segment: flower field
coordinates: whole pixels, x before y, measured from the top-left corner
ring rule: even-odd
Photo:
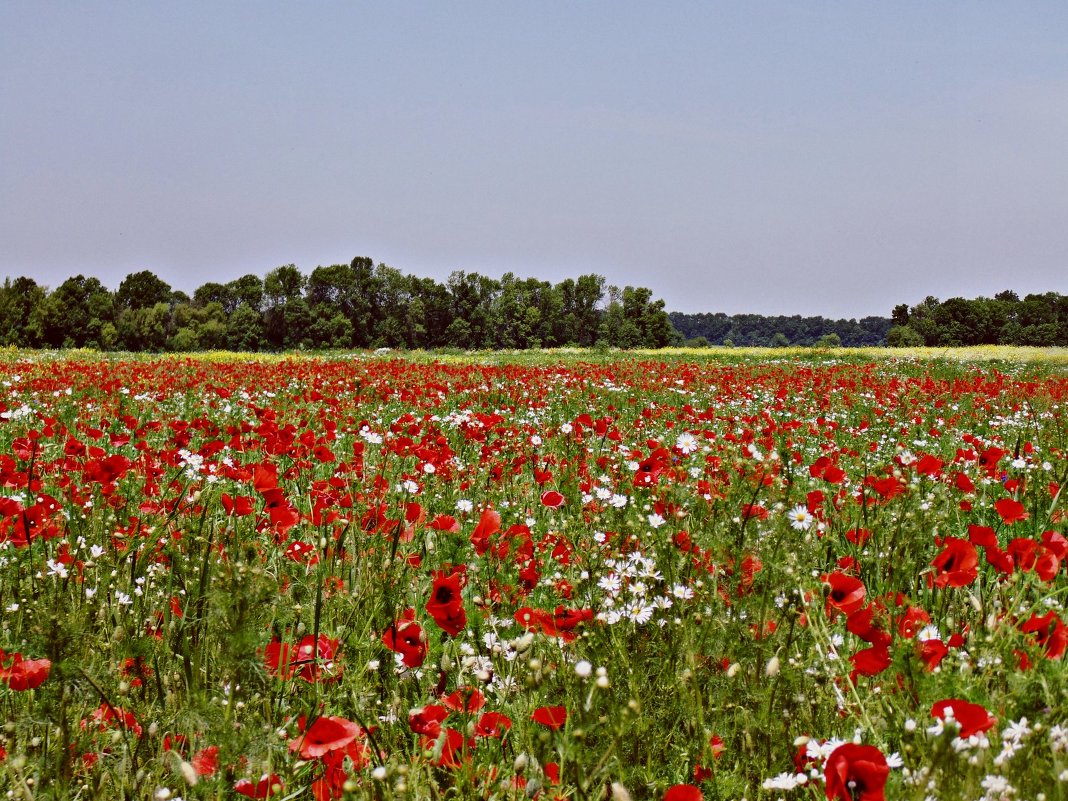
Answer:
[[[718,352],[633,358],[573,355],[508,359],[297,358],[155,359],[8,353],[0,363],[0,790],[20,799],[667,799],[1068,799],[1067,611],[1068,375],[1057,363]]]

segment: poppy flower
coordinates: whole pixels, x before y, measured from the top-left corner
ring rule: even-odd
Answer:
[[[1042,616],[1032,613],[1031,617],[1019,626],[1021,632],[1034,635],[1036,644],[1044,649],[1046,657],[1053,660],[1061,659],[1068,648],[1068,629],[1054,611],[1050,610],[1047,614]]]
[[[943,721],[951,719],[956,721],[960,728],[959,737],[965,739],[988,730],[996,724],[997,719],[988,712],[983,706],[959,699],[949,698],[937,702],[932,706],[931,715]]]
[[[3,662],[7,659],[6,655],[0,650],[0,680],[4,681],[12,690],[23,691],[37,688],[47,679],[50,673],[52,663],[48,659],[24,660],[19,652],[11,655],[12,663],[7,666],[3,666]]]
[[[302,759],[319,758],[330,751],[344,748],[362,732],[357,724],[340,717],[325,716],[319,718],[301,735],[290,742],[289,746],[290,750],[298,753]]]
[[[1028,519],[1029,514],[1023,504],[1011,498],[1003,498],[995,502],[994,507],[1004,523],[1010,525]]]
[[[388,628],[382,637],[382,643],[390,650],[401,655],[403,664],[409,668],[415,668],[422,665],[426,657],[428,649],[426,638],[422,628],[414,620],[414,610],[408,609],[396,623]]]
[[[440,724],[448,717],[449,712],[444,706],[435,704],[427,704],[423,708],[412,710],[409,714],[409,727],[415,733],[435,738],[439,735],[441,728]]]
[[[927,624],[931,622],[931,617],[926,611],[919,607],[910,606],[901,617],[898,623],[898,628],[899,634],[903,637],[911,639]]]
[[[548,707],[544,706],[538,708],[533,712],[531,717],[534,721],[551,729],[555,730],[560,728],[565,724],[567,717],[567,711],[565,707],[561,705]]]
[[[324,672],[328,680],[337,680],[341,674],[340,666],[333,661],[339,645],[339,640],[328,638],[325,634],[321,634],[318,639],[317,646],[313,635],[307,635],[294,647],[275,638],[264,648],[264,662],[269,671],[280,678],[288,679],[296,675],[308,682],[315,682],[323,678]]]
[[[885,645],[879,644],[853,654],[849,659],[855,668],[850,675],[850,681],[855,684],[857,675],[870,676],[875,676],[884,671],[892,662],[888,649]]]
[[[240,795],[255,799],[265,799],[277,793],[282,793],[283,785],[280,777],[275,774],[264,774],[255,784],[249,779],[238,780],[234,785],[234,791]]]
[[[838,746],[829,756],[824,769],[825,779],[825,793],[828,801],[885,801],[884,789],[889,773],[889,767],[883,753],[873,745],[859,745],[849,742]]]
[[[481,710],[485,705],[485,697],[477,688],[469,687],[462,687],[448,695],[442,696],[441,701],[446,708],[463,713],[472,713]]]
[[[545,491],[541,496],[541,502],[543,506],[554,509],[560,508],[564,503],[565,499],[563,495],[557,491],[553,490]]]
[[[699,788],[690,784],[678,784],[669,788],[665,793],[662,801],[703,801],[704,797],[703,794]]]
[[[475,736],[480,738],[491,737],[501,737],[509,731],[512,725],[511,719],[503,714],[491,711],[482,714],[478,720],[475,729]]]
[[[195,771],[198,776],[212,776],[218,771],[219,765],[218,756],[219,746],[209,746],[196,753],[192,758],[191,763]]]
[[[949,651],[948,647],[940,639],[929,639],[921,642],[919,646],[919,654],[921,659],[925,665],[925,669],[932,673]]]
[[[439,737],[441,741],[441,755],[436,764],[440,767],[453,768],[460,768],[467,751],[467,742],[462,733],[452,728],[446,728]]]
[[[965,540],[953,537],[947,537],[943,544],[943,550],[931,563],[938,571],[932,580],[935,587],[963,587],[973,582],[977,576],[978,556],[976,549],[971,543]]]
[[[837,571],[826,576],[825,580],[830,587],[827,597],[827,613],[831,615],[831,609],[838,610],[848,616],[859,609],[863,605],[866,595],[866,588],[863,582],[858,579]]]
[[[435,576],[431,592],[431,597],[426,606],[426,610],[438,626],[452,636],[456,635],[466,626],[466,613],[463,606],[461,591],[460,576],[456,574],[449,576],[439,574]]]

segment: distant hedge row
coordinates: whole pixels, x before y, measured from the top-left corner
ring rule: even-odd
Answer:
[[[454,272],[445,283],[409,275],[365,257],[348,263],[316,268],[307,277],[292,265],[279,266],[262,278],[249,274],[227,283],[206,282],[189,297],[147,270],[128,275],[113,292],[94,277],[73,276],[51,291],[26,276],[6,280],[0,289],[0,344],[27,347],[92,347],[105,350],[150,351],[185,351],[213,349],[252,351],[303,348],[356,348],[371,347],[504,349],[561,346],[662,347],[678,340],[663,305],[647,288],[607,286],[604,277],[592,274],[554,284],[536,279],[520,279],[508,272],[499,281],[476,273]]]

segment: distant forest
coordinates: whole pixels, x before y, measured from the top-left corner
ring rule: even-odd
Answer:
[[[857,320],[832,320],[821,317],[765,316],[750,314],[727,315],[722,313],[685,314],[673,312],[668,315],[674,327],[689,344],[752,346],[863,346],[870,345],[951,347],[990,344],[1041,346],[1068,346],[1068,297],[1054,292],[1028,295],[1021,300],[1015,292],[1004,291],[991,298],[981,297],[969,300],[957,297],[942,301],[930,296],[916,306],[901,304],[894,308],[891,318],[867,317]]]
[[[930,296],[917,306],[896,305],[891,316],[832,320],[824,317],[669,313],[648,288],[608,286],[604,277],[590,274],[554,283],[507,273],[499,280],[457,270],[444,283],[407,274],[360,256],[350,263],[318,267],[306,276],[292,264],[278,267],[261,278],[251,273],[226,283],[207,282],[189,296],[147,270],[129,274],[113,292],[94,277],[74,276],[51,291],[29,277],[7,278],[0,287],[0,345],[156,352],[220,349],[247,351],[392,347],[399,348],[520,349],[559,346],[657,348],[669,345],[800,346],[826,347],[1001,344],[1068,346],[1068,297],[1052,292],[1020,298],[1009,290],[990,298],[940,300]]]
[[[991,298],[970,299],[954,298],[942,301],[930,296],[917,306],[897,305],[892,312],[892,326],[887,333],[888,344],[895,346],[925,345],[932,346],[964,346],[984,344],[1026,345],[1033,346],[1068,346],[1068,297],[1054,292],[1027,295],[1021,300],[1015,292],[1003,291]]]
[[[877,346],[886,344],[888,332],[892,324],[890,318],[866,317],[860,320],[831,320],[823,317],[781,316],[765,316],[754,314],[728,315],[724,313],[709,313],[687,314],[672,312],[669,317],[674,327],[689,345],[721,345],[775,347],[792,345],[807,346]]]
[[[590,274],[555,284],[535,279],[521,279],[508,272],[499,281],[476,273],[454,272],[445,283],[406,274],[362,256],[349,263],[318,267],[306,276],[291,264],[269,271],[264,278],[250,274],[226,283],[209,282],[197,288],[191,297],[147,270],[128,275],[113,292],[94,277],[74,276],[50,291],[28,276],[5,280],[0,289],[0,345],[158,352],[222,349],[241,351],[385,347],[410,348],[517,349],[559,346],[662,347],[678,340],[661,301],[646,288],[608,286],[603,277]]]

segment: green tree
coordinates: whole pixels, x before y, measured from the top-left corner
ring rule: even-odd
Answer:
[[[894,325],[889,330],[887,334],[887,345],[891,347],[918,347],[923,346],[924,342],[923,337],[910,326]]]
[[[129,274],[124,278],[115,294],[115,306],[117,310],[149,308],[158,303],[171,303],[173,299],[173,292],[170,285],[148,270]]]
[[[53,347],[100,347],[102,326],[113,319],[114,306],[112,293],[97,279],[78,275],[63,282],[35,312],[31,325],[38,328],[42,333],[43,344]]]
[[[260,313],[246,304],[241,304],[230,314],[226,324],[225,344],[228,349],[241,352],[254,352],[262,350],[267,344],[265,336],[263,319]]]
[[[39,326],[42,319],[41,310],[47,299],[47,292],[31,278],[18,277],[13,280],[8,277],[0,288],[0,344],[35,347],[43,344],[43,332]]]
[[[296,347],[303,345],[312,321],[311,311],[303,297],[305,278],[294,265],[288,264],[277,268],[269,272],[264,279],[264,327],[267,341],[272,348],[278,349]]]

